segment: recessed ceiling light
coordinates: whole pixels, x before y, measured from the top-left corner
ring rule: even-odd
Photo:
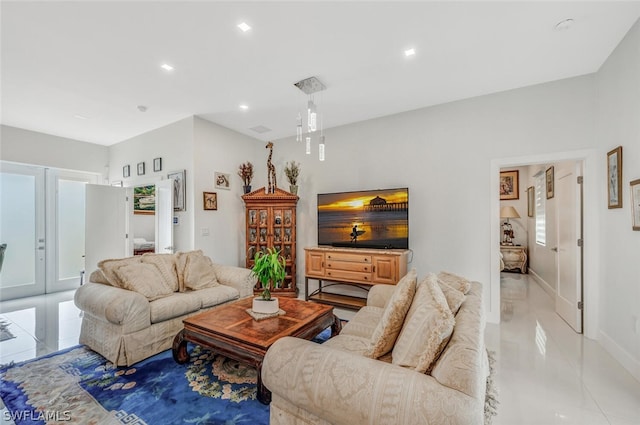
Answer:
[[[568,18],[570,19],[565,19],[556,24],[555,29],[555,30],[560,31],[565,31],[572,27],[574,23],[574,19]]]
[[[238,23],[237,27],[244,32],[246,32],[250,30],[251,28],[247,23],[243,22],[239,24]]]
[[[161,68],[167,71],[171,71],[175,68],[174,67],[166,63],[165,63],[161,65]]]
[[[243,110],[248,110],[249,106],[248,108],[248,105],[244,104],[240,104],[242,105],[239,105],[239,108]]]
[[[416,53],[414,48],[411,48],[406,50],[405,49],[404,53],[406,57],[414,56]]]

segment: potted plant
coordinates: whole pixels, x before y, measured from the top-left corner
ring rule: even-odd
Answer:
[[[265,251],[258,251],[254,258],[254,265],[252,269],[252,274],[257,277],[263,290],[260,297],[254,298],[252,310],[258,313],[277,313],[279,309],[278,298],[271,298],[271,290],[275,288],[279,288],[286,276],[286,261],[275,248],[269,248]]]
[[[249,193],[251,190],[251,184],[254,174],[253,166],[251,162],[247,162],[240,165],[238,170],[238,174],[243,181],[243,187],[244,193]]]
[[[284,172],[290,184],[290,193],[297,194],[298,187],[297,182],[300,171],[300,163],[296,163],[295,161],[291,161],[291,163],[286,163],[284,170]]]

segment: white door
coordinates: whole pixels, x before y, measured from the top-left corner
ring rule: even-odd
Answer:
[[[52,169],[46,169],[47,198],[47,238],[49,242],[46,247],[47,265],[46,293],[48,293],[77,288],[80,283],[80,274],[85,268],[85,185],[91,183],[97,183],[99,176],[90,174]]]
[[[173,225],[172,221],[174,212],[173,197],[173,193],[174,183],[172,179],[168,179],[156,183],[155,230],[156,253],[173,253],[174,249],[173,244]]]
[[[43,167],[34,167],[0,162],[0,245],[6,244],[0,272],[0,300],[4,300],[35,295],[44,293],[45,287],[45,267],[46,263],[45,248],[45,176]]]
[[[556,174],[555,189],[557,218],[558,240],[557,252],[558,264],[557,272],[558,280],[555,305],[556,311],[576,332],[582,333],[582,281],[581,276],[582,260],[582,249],[577,242],[581,237],[581,184],[578,183],[578,178],[581,174],[581,164],[577,163],[574,167],[561,170]]]
[[[86,201],[85,214],[85,269],[88,277],[97,267],[97,263],[104,259],[127,257],[133,255],[133,248],[129,236],[132,232],[131,226],[133,210],[132,203],[132,188],[127,188],[87,184],[85,196]]]

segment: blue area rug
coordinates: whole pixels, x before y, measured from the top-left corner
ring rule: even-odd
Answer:
[[[98,354],[81,345],[32,360],[0,368],[0,395],[9,412],[6,416],[11,418],[17,425],[55,423],[156,425],[161,424],[227,424],[269,424],[269,408],[256,400],[256,370],[213,353],[196,345],[189,344],[190,361],[181,365],[174,361],[170,349],[129,367],[117,367]],[[321,344],[330,336],[330,328],[313,339]]]

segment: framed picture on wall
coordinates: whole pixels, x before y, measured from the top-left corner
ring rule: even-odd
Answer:
[[[141,162],[137,164],[137,174],[140,175],[144,175],[145,173],[145,163],[143,162]]]
[[[552,166],[546,170],[546,199],[550,199],[554,197],[554,167]]]
[[[519,170],[515,170],[511,171],[500,171],[500,200],[515,200],[519,199]]]
[[[213,192],[203,192],[203,209],[206,210],[217,210],[217,193]]]
[[[631,190],[631,199],[632,221],[632,229],[635,231],[640,231],[640,179],[637,179],[630,182]]]
[[[222,189],[229,190],[230,188],[230,175],[225,173],[220,172],[216,172],[214,173],[214,177],[215,185],[216,189]]]
[[[170,179],[173,179],[174,183],[174,211],[186,211],[186,180],[185,178],[186,170],[181,170],[168,173],[167,177]]]
[[[534,186],[530,186],[527,190],[527,197],[528,213],[528,217],[534,217],[535,209],[535,191]]]
[[[125,165],[123,168],[123,178],[127,178],[130,177],[130,165]]]
[[[622,208],[622,146],[619,146],[607,153],[607,176],[608,198],[608,209]]]
[[[134,187],[133,198],[133,202],[134,214],[147,214],[151,215],[155,214],[155,185],[146,185],[142,186],[138,186]]]
[[[154,172],[158,172],[162,170],[162,158],[155,158],[153,161],[153,170]]]

